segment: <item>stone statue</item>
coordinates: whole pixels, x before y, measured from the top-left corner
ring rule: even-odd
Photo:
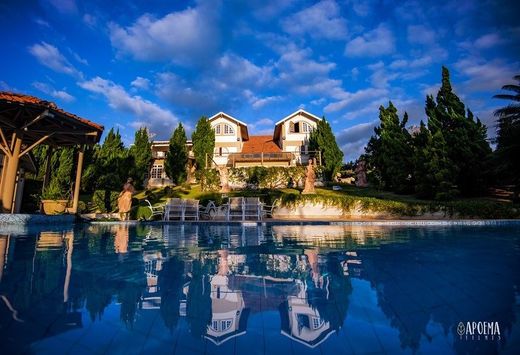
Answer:
[[[221,189],[220,192],[222,193],[226,193],[231,191],[229,184],[228,174],[228,170],[226,166],[222,166],[218,167],[221,185]]]
[[[316,175],[314,169],[314,164],[313,158],[309,159],[308,165],[306,171],[304,190],[303,189],[302,194],[315,194],[315,189],[314,185],[316,180]]]
[[[366,163],[364,160],[360,160],[357,164],[355,170],[356,177],[356,181],[355,183],[357,187],[367,187],[368,183],[366,173]]]

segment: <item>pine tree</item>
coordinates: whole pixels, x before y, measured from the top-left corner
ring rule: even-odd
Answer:
[[[323,116],[323,119],[319,121],[315,130],[311,131],[309,138],[309,149],[312,151],[320,151],[321,153],[322,164],[324,167],[324,175],[327,180],[332,180],[340,170],[343,163],[343,153],[337,144],[336,139],[329,124]]]
[[[176,185],[181,184],[185,182],[187,177],[187,172],[188,154],[186,146],[186,134],[184,128],[180,122],[178,126],[175,130],[169,142],[169,149],[166,155],[165,162],[165,172]]]
[[[387,109],[381,106],[379,115],[380,125],[374,129],[375,134],[371,139],[367,148],[367,152],[370,156],[369,161],[371,166],[378,172],[377,176],[380,187],[401,193],[410,191],[412,188],[412,173],[413,169],[412,154],[411,137],[406,128],[408,120],[408,115],[406,112],[402,121],[400,121],[395,107],[390,101]]]
[[[415,166],[414,173],[416,184],[415,188],[418,196],[425,198],[434,198],[440,200],[448,200],[453,198],[458,192],[453,184],[454,178],[454,170],[451,168],[452,164],[448,157],[446,143],[441,131],[438,130],[433,133],[427,129],[423,122],[421,122],[420,130],[414,138],[414,160]]]
[[[497,169],[498,177],[501,183],[511,183],[516,185],[514,196],[515,201],[520,200],[520,75],[517,75],[512,78],[518,82],[518,84],[503,85],[502,89],[511,92],[510,94],[498,94],[493,97],[510,101],[508,105],[493,112],[497,118],[497,135],[496,139],[497,147],[494,158]]]
[[[446,151],[451,162],[450,173],[446,175],[454,178],[453,182],[464,196],[476,195],[482,192],[486,183],[486,165],[490,159],[491,149],[487,141],[486,127],[479,120],[475,120],[470,110],[466,111],[465,106],[452,89],[448,68],[442,67],[442,84],[435,101],[432,96],[427,96],[426,111],[428,118],[428,126],[433,135],[440,131],[446,144]]]
[[[206,163],[206,158],[211,159],[213,155],[215,144],[215,133],[206,117],[202,116],[198,121],[195,129],[193,133],[192,132],[193,152],[195,157],[196,165],[196,169],[199,171],[205,169]],[[208,164],[212,163],[209,159]]]
[[[144,127],[143,127],[136,131],[135,135],[134,144],[130,147],[129,151],[129,155],[133,158],[134,164],[133,170],[131,174],[135,181],[135,186],[138,188],[142,188],[145,176],[149,170],[150,161],[152,160],[151,143],[149,139],[148,130]]]

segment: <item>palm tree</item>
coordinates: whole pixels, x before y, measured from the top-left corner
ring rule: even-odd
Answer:
[[[502,99],[512,101],[510,104],[495,111],[494,114],[497,118],[497,136],[496,140],[497,144],[496,155],[498,166],[498,171],[503,179],[516,185],[514,199],[517,200],[520,198],[519,192],[520,188],[520,75],[517,75],[512,78],[518,82],[518,84],[512,84],[504,85],[501,89],[513,92],[510,94],[500,94],[494,95],[494,98]]]

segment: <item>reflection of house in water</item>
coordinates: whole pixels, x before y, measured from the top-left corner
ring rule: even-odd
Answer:
[[[211,307],[212,315],[211,322],[207,328],[206,338],[210,340],[217,345],[219,345],[232,338],[246,333],[247,321],[249,310],[245,308],[245,303],[241,291],[229,288],[229,280],[228,276],[222,275],[215,275],[210,279],[211,291],[210,295],[211,299]]]
[[[292,295],[287,297],[287,301],[280,305],[281,329],[282,334],[296,341],[312,348],[316,347],[329,337],[335,331],[331,326],[330,322],[323,319],[318,310],[310,305],[307,296],[307,288],[304,282],[296,279],[299,289],[299,293],[295,296]]]

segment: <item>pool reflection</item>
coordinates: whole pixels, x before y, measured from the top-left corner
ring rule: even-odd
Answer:
[[[518,227],[468,227],[418,228],[334,225],[248,225],[172,224],[160,226],[91,224],[64,230],[60,229],[0,235],[0,338],[8,352],[83,351],[114,351],[134,353],[145,351],[179,352],[268,353],[312,351],[349,353],[354,352],[493,352],[518,350],[519,334],[520,236]],[[499,321],[501,339],[473,341],[460,338],[455,330],[459,321]]]

